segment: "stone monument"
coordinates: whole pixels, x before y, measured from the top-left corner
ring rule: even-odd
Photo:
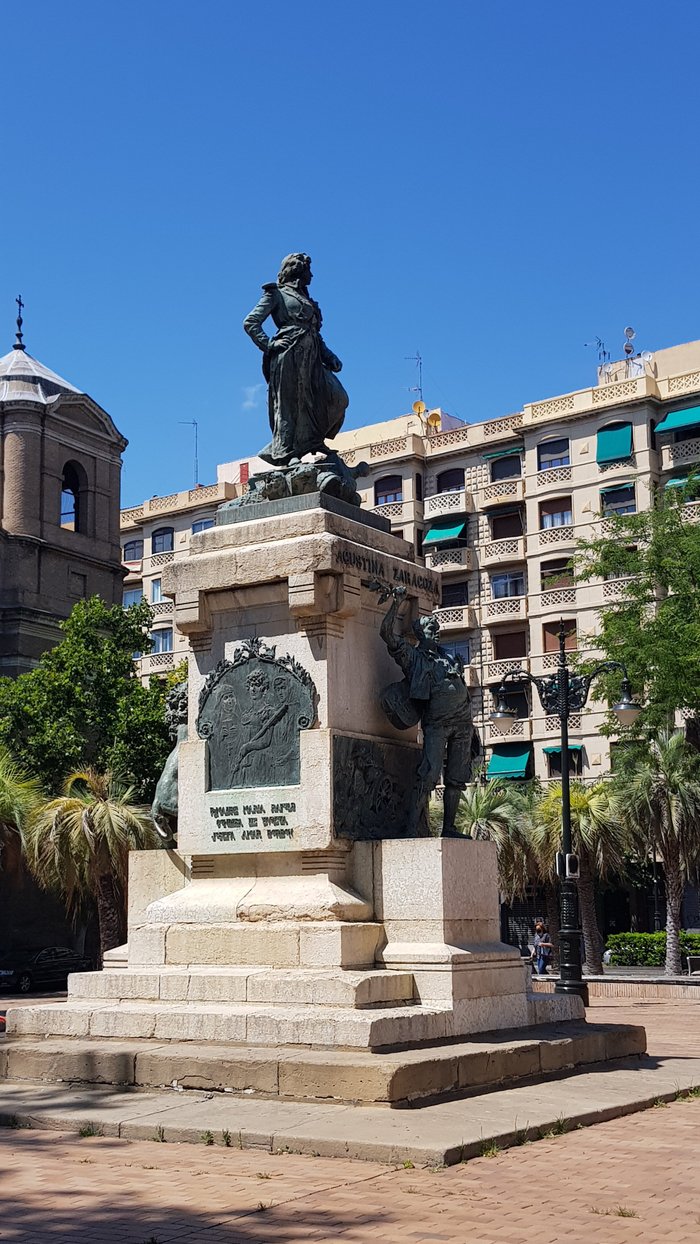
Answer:
[[[582,1016],[579,998],[531,995],[519,949],[501,944],[495,847],[489,842],[416,836],[418,809],[444,760],[448,788],[458,790],[465,777],[472,728],[457,669],[444,662],[431,623],[422,621],[417,650],[398,631],[398,605],[404,601],[405,626],[431,614],[440,597],[439,576],[415,563],[412,545],[391,533],[387,520],[359,508],[348,469],[322,443],[340,424],[347,400],[335,377],[340,364],[321,341],[319,308],[308,298],[309,261],[298,254],[284,261],[278,285],[269,286],[245,325],[264,353],[273,438],[265,453],[275,470],[252,483],[241,504],[221,507],[215,527],[193,536],[187,556],[163,570],[163,592],[174,600],[175,625],[190,640],[187,737],[178,744],[177,850],[137,853],[131,860],[128,946],[104,972],[72,976],[66,1004],[17,1008],[7,1016],[10,1037],[60,1035],[65,1063],[72,1038],[191,1043],[181,1073],[214,1042],[218,1064],[236,1048],[255,1049],[258,1069],[278,1067],[303,1047],[318,1047],[292,1092],[314,1096],[332,1061],[386,1048],[413,1049],[402,1094],[442,1091],[435,1046],[466,1035]],[[380,691],[394,678],[397,659],[410,680],[413,720],[395,720],[383,710]],[[425,692],[426,669],[438,661],[443,689],[459,706],[455,721],[445,722],[442,699]],[[353,1087],[327,1087],[328,1096],[371,1096],[366,1065]],[[90,1058],[76,1045],[72,1077],[90,1079]],[[261,326],[269,313],[279,330],[270,342]],[[257,1083],[281,1085],[281,1074],[261,1071]],[[308,451],[326,456],[313,462],[297,461]]]

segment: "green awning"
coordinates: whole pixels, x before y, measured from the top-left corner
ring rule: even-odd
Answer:
[[[700,426],[700,406],[696,406],[673,411],[667,414],[663,420],[656,425],[655,433],[667,432],[690,427]]]
[[[519,455],[524,451],[524,445],[518,445],[507,449],[503,449],[482,454],[482,459],[486,461],[491,460]]]
[[[561,745],[549,745],[543,747],[543,752],[548,755],[561,753]],[[582,750],[583,745],[579,743],[568,743],[568,750],[571,752],[577,752]]]
[[[630,422],[613,426],[601,428],[597,434],[597,440],[596,463],[601,464],[606,464],[630,458],[632,454],[632,426]]]
[[[609,493],[625,488],[634,487],[634,480],[624,480],[600,489],[601,497]]]
[[[495,744],[487,767],[487,777],[525,778],[531,754],[531,748],[529,744],[516,743],[508,744]]]
[[[461,523],[439,524],[435,524],[424,534],[423,545],[430,544],[435,544],[446,541],[456,539],[462,536],[464,532],[466,524],[463,520]]]
[[[691,476],[676,477],[672,478],[665,483],[664,488],[666,489],[671,488],[684,487],[690,482]]]

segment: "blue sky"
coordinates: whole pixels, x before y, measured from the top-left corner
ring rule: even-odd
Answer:
[[[5,251],[0,277],[0,346],[13,342],[16,293],[24,298],[27,349],[105,406],[129,440],[123,476],[123,504],[192,484],[192,420],[199,420],[201,481],[213,480],[217,462],[255,452],[268,438],[259,356],[240,323],[289,250],[311,253],[327,343],[342,357],[350,404],[346,427],[393,417],[409,409],[417,372],[407,356],[423,354],[425,400],[471,421],[504,414],[531,400],[591,383],[595,373],[595,334],[620,358],[625,324],[634,325],[640,350],[700,337],[699,268],[697,237],[700,7],[685,1],[573,4],[556,1],[354,0],[354,4],[159,0],[24,0],[3,63],[5,135],[0,214]]]

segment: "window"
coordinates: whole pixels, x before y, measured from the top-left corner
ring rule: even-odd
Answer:
[[[442,607],[459,606],[463,606],[468,604],[468,590],[466,581],[449,582],[442,583],[441,600]]]
[[[559,641],[560,621],[543,624],[543,648],[545,653],[559,651]],[[577,646],[576,623],[574,619],[563,621],[565,636],[565,650],[575,650]]]
[[[506,686],[507,690],[506,699],[509,708],[516,710],[518,719],[524,719],[530,716],[530,702],[528,690],[524,688],[516,687],[507,683]],[[498,701],[500,695],[498,695],[500,684],[496,683],[491,686],[491,691],[495,705]]]
[[[172,628],[163,628],[151,632],[152,648],[152,653],[168,653],[173,651],[173,632]]]
[[[174,545],[174,529],[170,527],[159,529],[153,532],[151,539],[151,550],[152,554],[172,552]]]
[[[78,531],[85,531],[85,510],[86,480],[85,473],[80,464],[70,462],[65,465],[63,472],[61,487],[60,526],[65,530]]]
[[[215,520],[212,518],[204,518],[206,519],[196,520],[192,525],[192,535],[212,528],[215,524]]]
[[[541,591],[547,591],[572,585],[574,581],[573,570],[570,560],[565,558],[548,561],[541,564]]]
[[[519,597],[525,595],[525,580],[523,571],[517,570],[491,576],[491,593],[493,599],[500,599],[508,597]]]
[[[415,539],[416,555],[421,557],[423,553],[423,546],[424,532],[422,528],[416,528],[416,537]]]
[[[636,513],[635,489],[634,484],[629,484],[601,491],[601,509],[604,516],[621,515]]]
[[[568,438],[547,441],[538,446],[538,470],[542,471],[570,465],[569,442]]]
[[[525,658],[527,654],[527,631],[523,629],[515,631],[495,631],[493,637],[494,656],[496,660]]]
[[[418,471],[415,475],[415,499],[420,502],[423,500],[423,475]]]
[[[441,643],[441,647],[453,656],[460,658],[465,666],[469,664],[471,660],[471,646],[469,640],[454,640],[449,642]]]
[[[524,530],[523,513],[521,509],[505,509],[498,512],[492,513],[490,517],[491,538],[495,540],[522,536]]]
[[[513,455],[496,459],[491,462],[491,482],[497,482],[512,478],[520,477],[522,473],[522,464],[520,454],[513,454]]]
[[[403,529],[393,528],[392,527],[391,534],[403,540],[404,534]]]
[[[632,424],[628,422],[617,422],[599,429],[597,436],[596,461],[600,465],[623,461],[632,457],[633,451],[633,435]]]
[[[540,503],[540,529],[546,529],[571,525],[573,520],[572,516],[571,497],[562,497]]]
[[[546,749],[548,768],[548,777],[553,778],[560,777],[562,773],[562,756],[560,748]],[[582,773],[582,751],[581,747],[573,748],[570,746],[568,752],[568,756],[569,762],[568,767],[570,776],[580,776]]]
[[[144,543],[143,539],[136,539],[130,541],[125,544],[123,552],[123,559],[125,563],[137,562],[141,561],[143,557],[144,547]]]
[[[463,468],[453,468],[442,471],[437,475],[436,484],[436,492],[441,493],[461,490],[464,488],[465,478],[465,473]]]
[[[126,608],[139,603],[143,598],[143,591],[141,586],[128,588],[123,591],[123,607]]]
[[[403,481],[401,475],[393,475],[384,477],[376,482],[374,487],[375,499],[375,506],[378,506],[403,501]]]
[[[162,599],[161,580],[162,579],[158,578],[151,581],[150,590],[150,600],[152,604],[160,603]]]

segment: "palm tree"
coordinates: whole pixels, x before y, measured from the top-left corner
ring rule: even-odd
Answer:
[[[500,890],[510,899],[524,892],[530,880],[530,863],[527,838],[524,832],[521,811],[522,797],[517,790],[505,787],[496,780],[492,779],[485,784],[474,784],[468,787],[461,798],[455,822],[456,829],[465,836],[475,839],[494,841],[497,848]]]
[[[134,788],[125,786],[110,772],[102,774],[89,769],[69,774],[60,796],[40,805],[30,817],[24,832],[25,855],[29,866],[40,886],[62,892],[69,911],[74,910],[88,894],[94,895],[97,905],[102,954],[124,941],[124,896],[130,850],[157,847],[160,841],[148,809],[133,804]]]
[[[622,871],[629,844],[629,832],[622,820],[617,798],[608,783],[589,785],[572,781],[570,789],[572,839],[574,852],[579,856],[580,878],[578,885],[587,972],[594,974],[602,973],[602,939],[598,928],[595,905],[595,880]],[[533,839],[543,875],[553,881],[555,857],[561,846],[562,806],[561,783],[552,783],[538,802],[534,812]]]
[[[28,819],[41,800],[42,793],[39,781],[29,777],[16,763],[6,749],[0,747],[0,870],[15,877],[21,876],[21,862],[22,834]]]
[[[696,751],[688,744],[682,731],[664,731],[655,739],[650,740],[641,753],[637,751],[623,767],[615,784],[619,791],[622,812],[630,831],[636,838],[645,856],[654,846],[663,860],[667,905],[666,975],[678,975],[681,970],[680,935],[681,904],[685,882],[693,872],[700,857],[700,759]]]

